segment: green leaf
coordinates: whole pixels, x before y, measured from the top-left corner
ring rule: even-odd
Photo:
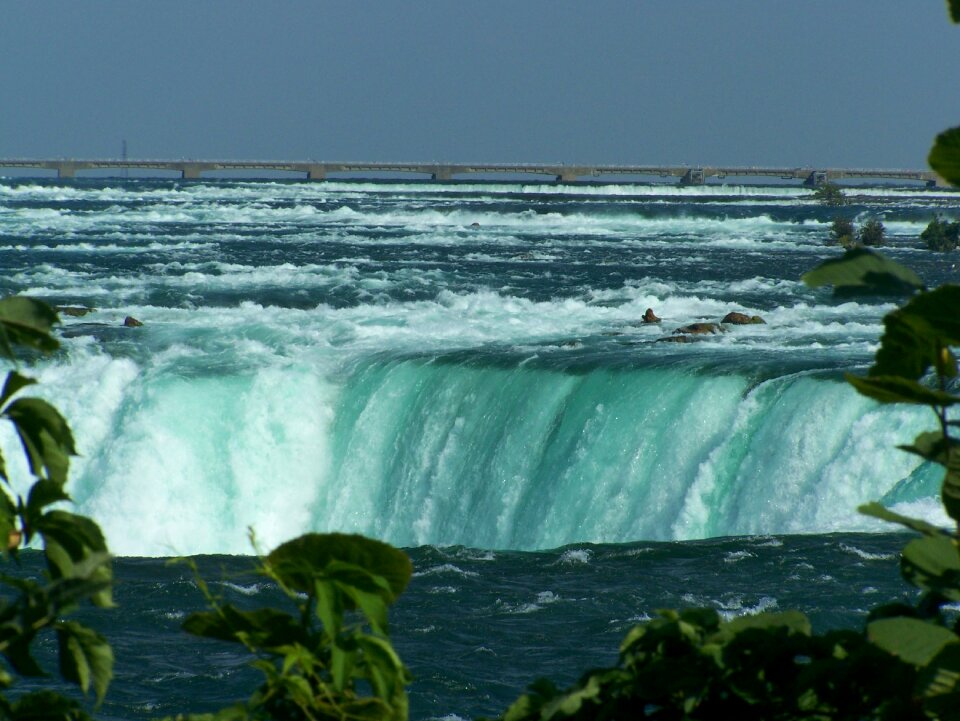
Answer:
[[[941,498],[944,506],[950,516],[960,524],[960,444],[956,439],[950,438],[945,439],[940,431],[920,433],[912,446],[898,446],[902,449],[920,456],[928,460],[945,466],[946,471],[941,488]]]
[[[287,697],[288,704],[291,700],[297,706],[309,708],[315,705],[314,700],[314,691],[309,682],[304,678],[294,675],[282,677],[279,684],[279,694],[276,688],[271,690],[280,698]],[[345,719],[350,717],[344,716]]]
[[[401,718],[406,718],[406,709],[407,701],[405,687],[411,679],[409,673],[389,641],[375,636],[359,635],[355,640],[363,654],[367,674],[377,696],[385,701],[396,709],[402,708],[404,712]]]
[[[265,558],[267,565],[290,588],[304,592],[314,592],[314,578],[324,575],[329,564],[339,561],[359,567],[374,575],[383,577],[388,582],[391,603],[404,590],[412,574],[412,565],[406,554],[388,544],[361,536],[335,533],[327,534],[309,533],[282,544]]]
[[[233,642],[249,642],[254,645],[269,649],[291,644],[306,643],[307,639],[303,628],[290,614],[271,608],[263,608],[246,611],[240,610],[227,603],[211,612],[200,612],[191,614],[184,622],[182,627],[187,632],[197,636]]]
[[[940,362],[937,366],[936,371],[937,374],[949,379],[957,377],[958,373],[958,362],[956,356],[949,347],[943,347]]]
[[[876,354],[874,364],[869,370],[869,376],[896,376],[918,381],[934,363],[938,353],[937,338],[932,336],[926,324],[899,309],[886,315],[883,320],[885,330],[880,339],[881,344]]]
[[[930,535],[912,541],[905,546],[901,559],[901,568],[904,578],[912,584],[922,589],[935,592],[952,601],[960,601],[960,554],[955,540],[945,535]]]
[[[354,564],[341,561],[331,561],[326,567],[324,576],[330,580],[335,581],[339,589],[344,592],[348,588],[380,596],[386,603],[394,598],[393,592],[387,580],[370,570]],[[351,610],[357,606],[354,604],[347,604]]]
[[[238,703],[213,713],[201,713],[197,714],[191,713],[165,717],[159,721],[251,721],[251,715],[245,704]]]
[[[78,623],[70,621],[59,623],[56,629],[59,647],[59,665],[61,674],[64,679],[77,683],[86,695],[92,684],[98,703],[102,702],[113,675],[114,655],[109,643],[98,633]]]
[[[913,445],[899,445],[898,448],[919,456],[925,459],[946,466],[948,461],[948,441],[944,440],[943,434],[939,431],[921,432],[915,439]],[[957,442],[950,439],[949,444],[953,445]]]
[[[54,351],[60,344],[50,334],[51,327],[59,321],[57,314],[49,305],[35,299],[21,296],[13,296],[0,300],[0,354],[14,360],[13,345],[19,345],[43,351]]]
[[[102,587],[102,581],[91,579],[92,574],[88,573],[72,578],[55,580],[43,585],[28,578],[18,578],[0,574],[0,582],[17,589],[21,592],[21,599],[33,611],[37,608],[46,605],[53,609],[57,615],[64,609],[75,605],[79,601]],[[88,563],[106,563],[110,557],[105,555],[103,557],[89,560]],[[4,608],[0,603],[0,609]]]
[[[928,156],[928,162],[931,168],[946,181],[954,185],[960,185],[960,127],[945,130],[937,136]],[[959,0],[950,0],[951,15],[954,21],[958,21],[957,8]]]
[[[931,336],[939,337],[943,341],[943,345],[960,345],[960,315],[956,312],[960,299],[960,285],[952,284],[943,284],[932,290],[926,291],[911,298],[901,310],[905,314],[913,317],[924,324]]]
[[[331,647],[330,661],[331,675],[334,687],[338,692],[342,692],[347,685],[354,667],[355,654],[347,651],[334,642]]]
[[[62,485],[66,482],[70,455],[76,455],[74,440],[68,424],[59,412],[51,405],[45,401],[37,398],[21,398],[10,404],[4,413],[15,425],[29,463],[31,472],[36,476],[42,476],[44,471],[50,480]]]
[[[960,23],[960,0],[947,0],[947,3],[950,15],[951,20],[955,23]]]
[[[954,310],[960,306],[960,285],[942,285],[934,290],[918,294],[903,307],[888,314],[884,319],[885,329],[875,361],[869,372],[869,376],[899,376],[917,381],[931,368],[941,369],[949,364],[948,347],[952,345],[960,345],[960,314]]]
[[[545,704],[542,713],[542,717],[547,719],[555,717],[561,718],[574,716],[580,712],[585,703],[591,703],[595,705],[599,703],[600,695],[603,689],[597,674],[591,674],[587,679],[585,684],[580,685],[568,693],[562,694]]]
[[[12,705],[10,717],[10,721],[91,721],[89,715],[85,713],[77,702],[52,691],[45,690],[28,694],[21,697]]]
[[[87,578],[60,579],[41,585],[29,579],[18,579],[3,577],[3,583],[18,590],[19,594],[13,603],[0,605],[0,649],[12,668],[20,675],[44,675],[42,670],[31,655],[31,644],[38,633],[56,624],[57,619],[74,609],[80,602],[103,590],[105,586],[104,582]]]
[[[526,721],[534,719],[541,719],[540,711],[544,703],[544,698],[535,694],[524,694],[510,705],[502,717],[503,721]],[[547,679],[540,679],[541,682],[548,683]],[[554,694],[546,698],[553,698],[556,694],[556,690]]]
[[[0,407],[4,406],[10,399],[14,395],[20,390],[25,387],[36,383],[36,380],[22,375],[16,372],[11,372],[7,375],[0,397]]]
[[[2,653],[17,674],[29,677],[39,677],[45,675],[43,671],[31,654],[30,644],[34,637],[36,632],[24,632],[18,637],[11,639]]]
[[[693,625],[707,633],[715,631],[720,628],[721,622],[720,617],[714,609],[710,608],[688,608],[680,611],[678,617],[682,622]]]
[[[20,544],[12,545],[13,534],[18,531],[17,524],[18,515],[16,506],[4,490],[0,489],[0,543],[4,552],[15,552]]]
[[[380,594],[367,592],[352,585],[337,584],[338,589],[353,601],[355,607],[359,608],[368,620],[371,626],[376,632],[386,635],[388,631],[388,612],[386,603]]]
[[[863,378],[847,373],[844,378],[861,394],[883,403],[906,403],[923,405],[948,407],[960,402],[960,398],[939,390],[930,389],[913,380],[897,376],[872,376],[868,378]]]
[[[750,615],[739,616],[723,624],[720,632],[731,636],[749,629],[760,629],[783,628],[793,633],[809,636],[811,632],[811,625],[809,620],[802,612],[790,610],[783,612],[769,612]]]
[[[107,552],[106,542],[98,525],[88,518],[64,511],[54,510],[46,513],[37,520],[34,530],[43,536],[45,554],[49,571],[53,578],[83,577],[110,583],[112,579],[111,564],[98,562]],[[106,607],[112,606],[112,596],[109,586],[94,595],[91,599],[95,605]]]
[[[20,390],[29,385],[36,383],[34,379],[23,376],[16,372],[8,373],[4,383],[2,391],[0,391],[0,408],[6,405],[9,400]],[[10,481],[6,471],[6,466],[2,454],[0,454],[0,478],[8,482]]]
[[[343,598],[332,581],[318,580],[314,583],[314,594],[316,598],[316,607],[315,611],[328,635],[333,639],[338,635],[342,626],[344,613]]]
[[[925,521],[904,516],[891,511],[877,502],[871,502],[858,507],[858,511],[862,514],[882,520],[890,522],[897,523],[917,532],[929,536],[948,536],[944,530]]]
[[[945,475],[941,489],[941,498],[944,506],[951,518],[960,525],[960,448],[953,444],[949,449]]]
[[[25,512],[26,523],[30,529],[34,528],[40,521],[47,506],[59,502],[71,500],[69,496],[64,490],[63,486],[53,481],[45,479],[40,479],[34,483],[29,492]]]
[[[831,285],[835,288],[855,288],[865,292],[888,293],[907,293],[923,288],[923,282],[912,270],[873,251],[863,248],[855,248],[847,251],[842,257],[825,261],[802,276],[802,280],[811,287]]]
[[[394,597],[392,589],[386,579],[362,567],[340,561],[332,561],[326,566],[325,573],[327,579],[333,583],[332,588],[341,599],[337,602],[343,610],[360,609],[377,632],[387,635],[387,605]]]
[[[957,712],[957,699],[954,695],[960,683],[960,644],[952,643],[944,646],[942,650],[932,659],[928,663],[918,676],[918,687],[927,698],[942,697],[937,701],[947,701],[954,716]],[[937,711],[942,719],[950,718],[945,709],[927,706],[929,710]]]
[[[915,666],[925,666],[948,644],[960,644],[960,637],[947,629],[930,622],[913,618],[887,618],[872,622],[867,625],[867,636],[870,641],[890,653]]]

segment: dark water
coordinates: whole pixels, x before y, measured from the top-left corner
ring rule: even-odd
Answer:
[[[502,712],[538,675],[568,684],[589,667],[615,664],[617,647],[629,628],[662,608],[708,606],[729,616],[795,608],[808,614],[816,630],[860,626],[870,606],[914,596],[899,576],[897,554],[906,537],[895,534],[825,534],[804,536],[730,538],[688,542],[582,545],[535,553],[477,551],[472,549],[424,547],[410,550],[416,576],[391,613],[392,640],[416,679],[409,690],[412,719],[489,716]],[[259,674],[245,666],[249,659],[232,644],[194,638],[179,630],[185,615],[204,607],[189,568],[153,558],[117,558],[116,610],[82,612],[79,616],[108,636],[117,656],[116,678],[98,718],[122,720],[153,718],[175,713],[212,711],[246,697],[259,681]],[[207,555],[198,559],[202,574],[225,599],[242,606],[274,605],[283,608],[284,598],[249,572],[251,558]],[[39,559],[33,555],[26,566],[33,569]]]

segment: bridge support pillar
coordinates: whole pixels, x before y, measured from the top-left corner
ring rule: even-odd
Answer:
[[[199,179],[201,175],[201,170],[199,165],[184,165],[181,170],[181,179]]]
[[[555,177],[555,181],[559,183],[573,183],[577,182],[578,178],[578,173],[575,171],[563,171]]]
[[[704,173],[702,168],[691,168],[680,178],[680,185],[704,185]]]
[[[438,166],[431,175],[431,180],[438,181],[451,181],[453,174],[450,168]]]
[[[828,182],[828,177],[826,171],[812,171],[806,179],[803,184],[806,187],[812,187],[814,188],[822,186]]]
[[[313,165],[308,168],[307,175],[307,179],[313,181],[320,181],[326,179],[326,170],[325,166],[319,165]]]
[[[75,166],[71,163],[57,165],[57,175],[58,179],[69,179],[75,177]]]

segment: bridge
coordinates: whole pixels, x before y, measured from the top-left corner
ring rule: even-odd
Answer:
[[[613,176],[642,176],[677,179],[681,185],[702,185],[710,178],[745,177],[768,177],[786,180],[799,180],[807,187],[816,187],[839,179],[923,181],[928,187],[941,187],[947,184],[930,170],[748,166],[744,167],[670,165],[581,165],[522,163],[439,163],[287,161],[233,160],[148,160],[118,159],[61,159],[0,159],[0,169],[40,169],[56,171],[57,177],[63,179],[75,178],[78,172],[92,170],[150,170],[176,172],[182,179],[200,179],[203,173],[218,171],[274,171],[299,173],[311,180],[323,180],[334,174],[368,174],[375,175],[400,173],[423,175],[437,181],[447,181],[474,174],[544,175],[560,183],[572,183],[585,179],[609,179]]]

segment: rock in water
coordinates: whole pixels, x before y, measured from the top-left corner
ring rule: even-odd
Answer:
[[[742,325],[745,324],[765,324],[765,320],[758,315],[750,316],[740,312],[729,312],[721,321],[721,323]]]
[[[143,325],[143,323],[137,319],[132,316],[127,316],[122,323],[126,327],[139,327]]]
[[[683,334],[678,335],[665,336],[658,339],[657,338],[657,342],[686,343],[689,343],[695,340],[692,336]]]
[[[59,314],[74,317],[82,317],[92,312],[96,312],[96,308],[81,306],[56,306],[55,309]]]
[[[679,328],[674,331],[674,334],[692,334],[696,335],[709,334],[714,334],[722,332],[722,328],[717,323],[701,322],[697,322]]]
[[[647,308],[642,318],[643,323],[658,323],[661,321],[661,317],[656,316],[652,308]]]

